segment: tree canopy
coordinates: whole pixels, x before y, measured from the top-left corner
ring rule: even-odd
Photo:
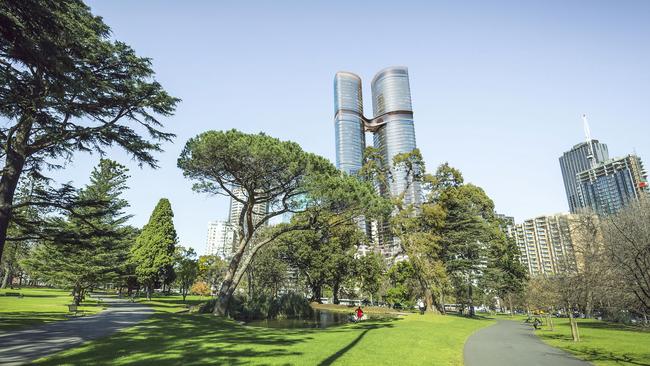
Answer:
[[[41,177],[44,169],[59,168],[77,152],[104,152],[107,147],[120,146],[137,161],[155,168],[157,163],[152,153],[161,151],[161,142],[171,140],[173,135],[162,130],[162,125],[157,116],[171,116],[179,99],[170,96],[155,79],[150,59],[137,56],[134,50],[126,44],[112,39],[109,27],[80,0],[7,0],[0,3],[0,116],[4,119],[0,131],[0,155],[3,165],[0,174],[0,259],[5,245],[7,231],[14,209],[14,192],[24,172]],[[66,209],[70,202],[67,196],[54,191],[39,203]]]

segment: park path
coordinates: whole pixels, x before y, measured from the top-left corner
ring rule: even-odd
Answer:
[[[42,357],[53,354],[62,350],[81,345],[87,341],[109,335],[143,320],[153,313],[152,309],[144,305],[117,298],[103,298],[102,300],[108,305],[107,309],[97,314],[66,320],[49,323],[33,328],[9,332],[0,332],[0,365],[20,365],[28,363]]]
[[[505,366],[514,365],[547,366],[586,366],[591,364],[576,358],[566,352],[543,343],[533,332],[530,325],[508,320],[500,320],[494,325],[481,329],[469,337],[464,347],[464,365],[469,366]]]

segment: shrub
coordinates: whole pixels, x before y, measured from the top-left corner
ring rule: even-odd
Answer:
[[[264,294],[258,295],[252,298],[248,298],[237,294],[232,297],[228,309],[228,313],[230,317],[238,320],[247,321],[267,319],[288,318],[302,318],[311,317],[313,313],[312,309],[307,300],[303,296],[293,293],[287,293],[278,298],[274,298]],[[203,313],[209,313],[213,311],[217,299],[213,299],[199,306],[198,312]]]

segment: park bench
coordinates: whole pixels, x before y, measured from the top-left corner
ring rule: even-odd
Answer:
[[[6,291],[5,296],[12,296],[21,298],[25,296],[20,293],[16,292],[7,292]]]
[[[78,310],[78,306],[75,304],[68,304],[68,308],[70,313],[74,313],[74,315],[77,315]]]

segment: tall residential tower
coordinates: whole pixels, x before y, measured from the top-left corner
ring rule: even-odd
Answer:
[[[404,193],[406,203],[420,204],[421,200],[421,188],[417,182],[411,182],[404,172],[393,166],[393,159],[396,155],[413,151],[416,147],[415,134],[408,71],[407,67],[389,67],[376,74],[371,83],[373,114],[373,118],[364,118],[363,111],[362,86],[360,77],[349,72],[339,72],[335,75],[334,84],[335,113],[334,117],[337,167],[343,171],[352,174],[356,173],[363,164],[363,153],[366,146],[365,139],[365,131],[372,132],[374,145],[379,152],[384,163],[388,165],[392,178],[381,193],[387,195],[396,196]]]

